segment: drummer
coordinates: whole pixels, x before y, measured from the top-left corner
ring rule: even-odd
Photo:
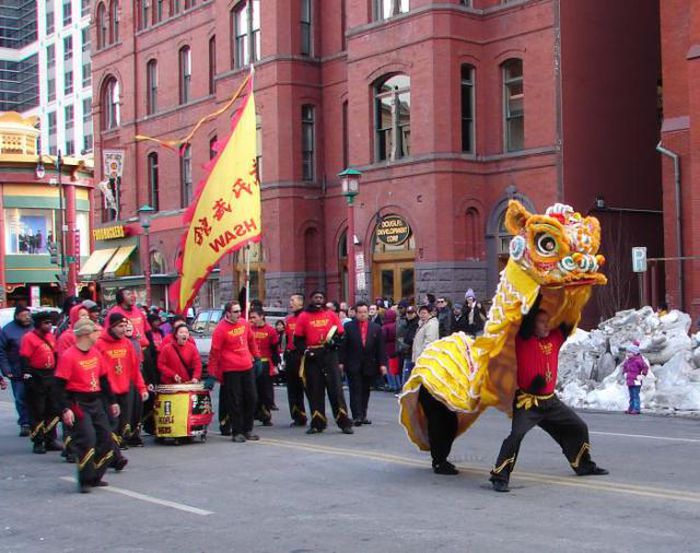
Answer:
[[[160,376],[160,384],[198,383],[201,379],[202,369],[201,358],[195,344],[190,338],[187,326],[183,324],[177,327],[173,335],[174,339],[163,346],[158,357],[158,369]]]

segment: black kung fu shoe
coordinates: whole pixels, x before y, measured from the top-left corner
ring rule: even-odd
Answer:
[[[499,479],[493,479],[492,481],[491,479],[493,490],[497,492],[509,492],[510,490],[507,481]]]
[[[435,474],[442,475],[456,475],[460,473],[455,466],[448,461],[442,461],[444,462],[433,463],[433,470]]]
[[[346,426],[341,429],[342,433],[347,434],[354,434],[354,430],[351,425],[347,426]]]
[[[362,421],[362,424],[365,425],[371,425],[372,423],[372,421],[366,418],[365,417]]]
[[[312,426],[306,431],[306,434],[310,434],[308,435],[315,434],[319,434],[323,432],[323,429]]]
[[[597,466],[594,462],[589,465],[583,466],[574,470],[578,476],[597,476],[608,475],[610,471]]]
[[[123,457],[120,458],[115,460],[112,465],[116,472],[120,472],[125,468],[128,463],[128,459],[127,459]]]
[[[246,442],[246,439],[244,435],[242,434],[235,434],[234,436],[233,434],[232,441],[235,443],[242,443]]]
[[[353,421],[353,425],[357,427],[358,427],[362,425],[362,420],[360,419],[354,419]]]
[[[45,454],[46,450],[45,446],[43,442],[37,441],[38,442],[34,442],[33,449],[33,453],[38,454]]]
[[[63,451],[63,446],[61,442],[57,440],[53,439],[46,439],[44,443],[44,448],[45,446],[46,451]]]
[[[246,440],[251,441],[259,441],[260,439],[258,435],[248,432],[243,434]]]

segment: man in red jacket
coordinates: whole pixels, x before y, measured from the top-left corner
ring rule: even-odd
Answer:
[[[294,337],[297,321],[304,308],[304,294],[297,293],[290,296],[289,305],[291,312],[286,318],[285,322],[286,342],[286,349],[284,353],[286,378],[287,382],[287,392],[290,414],[293,421],[291,426],[307,426],[307,417],[304,404],[304,384],[299,374],[300,367],[303,350],[296,349],[294,343]]]
[[[33,453],[42,454],[48,451],[59,451],[63,448],[55,441],[56,427],[59,420],[57,407],[54,395],[54,372],[56,364],[56,340],[52,332],[51,312],[46,311],[38,313],[34,316],[35,326],[34,330],[24,335],[21,341],[19,350],[20,360],[27,388],[27,399],[32,427],[30,437],[33,442]]]
[[[260,354],[260,364],[256,366],[256,386],[258,398],[255,417],[262,422],[264,426],[272,426],[271,415],[275,403],[274,398],[273,377],[276,373],[276,368],[279,362],[279,354],[277,350],[278,337],[275,329],[264,320],[264,310],[256,307],[250,309],[249,318],[255,341]]]
[[[117,313],[130,320],[134,328],[134,338],[138,340],[142,349],[148,347],[148,341],[146,337],[146,315],[140,308],[135,305],[136,299],[134,292],[129,289],[123,288],[116,291],[116,299],[117,305],[110,309],[107,315],[107,321],[113,313]]]
[[[100,336],[95,345],[98,351],[103,355],[111,390],[120,408],[120,413],[118,419],[112,421],[115,440],[114,452],[115,456],[114,467],[120,470],[126,463],[119,450],[128,448],[126,441],[131,435],[131,393],[134,388],[143,400],[148,398],[148,391],[140,371],[138,358],[131,342],[126,336],[128,319],[118,312],[114,312],[109,317],[107,327]]]
[[[343,392],[340,371],[338,365],[337,346],[339,337],[343,334],[344,329],[336,313],[325,307],[325,293],[316,290],[312,295],[312,304],[298,316],[294,335],[296,348],[304,352],[302,371],[312,413],[311,425],[307,433],[314,434],[322,432],[327,427],[327,420],[325,416],[325,396],[327,391],[336,422],[344,434],[353,434],[352,421],[348,416],[347,408]],[[336,334],[331,336],[333,328]]]
[[[250,326],[241,316],[242,309],[239,302],[233,300],[225,305],[223,318],[218,324],[213,333],[208,369],[210,374],[219,380],[225,387],[228,400],[228,408],[234,442],[240,443],[249,440],[258,440],[259,436],[252,434],[257,397],[253,367],[254,361],[260,357]]]

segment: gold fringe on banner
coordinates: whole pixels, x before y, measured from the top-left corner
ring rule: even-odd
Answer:
[[[152,141],[166,147],[179,150],[183,146],[189,143],[192,138],[202,125],[218,117],[232,107],[248,83],[253,73],[252,69],[228,102],[224,106],[212,113],[207,115],[198,121],[189,133],[183,138],[178,140],[168,139],[160,139],[143,135],[135,135],[135,141]]]

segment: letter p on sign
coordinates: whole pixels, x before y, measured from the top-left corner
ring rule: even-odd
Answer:
[[[637,273],[641,273],[647,271],[647,247],[633,247],[632,250],[632,261],[633,271]]]

